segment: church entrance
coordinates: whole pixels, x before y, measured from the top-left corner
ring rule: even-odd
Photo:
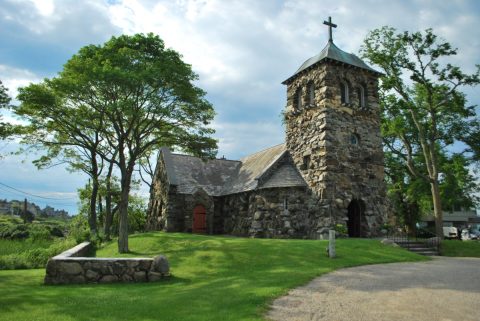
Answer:
[[[361,237],[362,235],[361,227],[362,217],[364,214],[364,206],[363,202],[359,200],[353,199],[350,203],[348,207],[348,222],[347,220],[348,235],[351,237]]]
[[[204,206],[202,205],[198,205],[194,208],[193,219],[193,223],[192,232],[195,233],[206,233],[206,210]]]

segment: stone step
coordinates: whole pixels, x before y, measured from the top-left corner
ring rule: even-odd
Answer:
[[[432,250],[428,251],[411,251],[413,252],[420,255],[429,256],[437,256],[440,254],[436,251]]]
[[[406,247],[404,248],[415,252],[420,251],[432,251],[436,250],[430,247]]]

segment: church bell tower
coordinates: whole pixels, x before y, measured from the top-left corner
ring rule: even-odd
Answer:
[[[301,174],[307,183],[312,194],[318,201],[309,214],[312,225],[312,234],[323,228],[336,224],[345,224],[351,237],[371,236],[377,234],[385,220],[386,210],[386,187],[384,181],[384,171],[382,141],[380,133],[380,115],[378,97],[378,79],[381,74],[367,65],[358,57],[343,51],[333,43],[332,28],[337,27],[330,19],[323,23],[329,26],[329,40],[323,50],[317,55],[305,61],[293,75],[283,82],[287,87],[287,102],[284,114],[286,126],[286,145]]]

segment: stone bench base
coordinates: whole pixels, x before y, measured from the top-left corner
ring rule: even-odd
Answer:
[[[169,265],[167,259],[161,255],[154,258],[99,258],[83,257],[79,256],[89,252],[91,248],[90,242],[85,242],[52,258],[48,262],[46,268],[45,284],[70,284],[93,283],[132,282],[151,282],[160,280],[169,277]]]

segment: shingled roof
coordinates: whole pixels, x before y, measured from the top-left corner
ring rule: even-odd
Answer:
[[[171,153],[167,148],[162,148],[162,154],[167,171],[168,182],[172,185],[177,186],[177,191],[182,194],[192,194],[201,187],[208,195],[219,196],[233,194],[263,188],[305,186],[305,182],[296,169],[284,144],[280,144],[245,157],[239,161],[221,159],[205,160],[191,156]]]
[[[327,44],[319,54],[310,58],[304,62],[296,72],[290,77],[281,84],[288,84],[292,81],[303,71],[323,61],[331,60],[343,63],[357,67],[378,74],[382,74],[369,66],[358,57],[356,55],[348,53],[338,48],[333,42],[334,41],[329,41]]]

